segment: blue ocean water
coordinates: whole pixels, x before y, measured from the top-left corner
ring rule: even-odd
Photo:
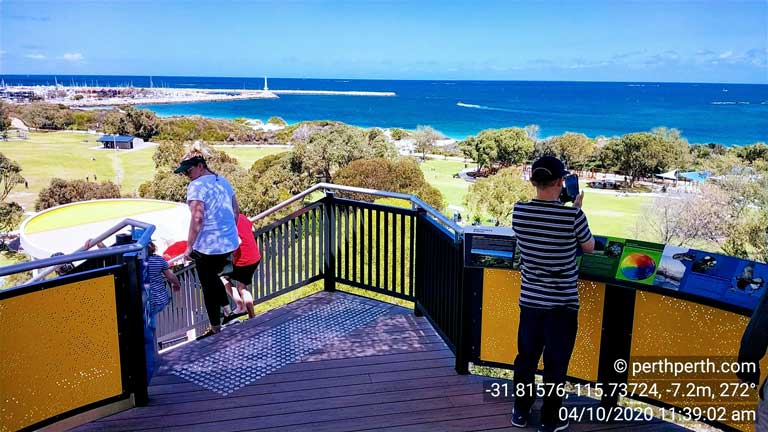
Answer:
[[[284,95],[277,99],[156,105],[143,106],[163,116],[180,115],[199,115],[215,118],[249,118],[266,120],[269,116],[280,116],[290,123],[306,120],[336,120],[363,127],[397,127],[412,129],[419,125],[430,125],[451,138],[461,139],[486,129],[538,124],[543,137],[562,134],[567,131],[584,133],[589,136],[615,136],[663,126],[679,129],[691,143],[719,143],[727,145],[741,145],[768,140],[768,85],[730,84],[508,81],[426,81],[269,78],[269,89],[335,90],[344,91],[393,91],[396,97]],[[126,76],[73,76],[5,75],[0,77],[8,84],[120,85],[149,86],[150,77]],[[263,87],[263,78],[191,77],[155,77],[151,78],[154,86],[199,88],[256,89]]]

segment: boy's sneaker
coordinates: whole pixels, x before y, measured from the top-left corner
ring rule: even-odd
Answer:
[[[527,427],[529,418],[530,417],[530,413],[525,414],[517,411],[513,409],[510,422],[514,426],[519,428],[523,428]]]
[[[563,421],[558,421],[558,422],[548,425],[543,424],[538,428],[538,432],[563,432],[569,429],[569,421],[561,422]]]

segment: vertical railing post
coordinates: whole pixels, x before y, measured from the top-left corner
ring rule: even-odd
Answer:
[[[144,343],[144,315],[142,294],[143,272],[141,259],[139,254],[133,253],[124,255],[125,269],[125,287],[128,292],[129,300],[127,339],[129,347],[128,354],[130,363],[122,366],[129,368],[129,379],[134,397],[135,406],[146,406],[148,402],[147,368]]]
[[[335,291],[336,268],[336,256],[337,252],[335,220],[334,192],[327,192],[324,201],[324,247],[324,290],[331,292]]]
[[[424,316],[419,301],[419,297],[424,293],[425,281],[425,255],[427,248],[425,241],[423,222],[427,211],[419,207],[415,206],[416,214],[414,218],[416,239],[415,244],[415,251],[411,250],[411,254],[415,254],[414,267],[413,271],[415,275],[414,280],[415,284],[414,289],[414,316],[419,317]]]
[[[458,285],[458,313],[459,323],[458,328],[459,332],[456,343],[455,371],[459,374],[469,374],[469,363],[472,356],[472,333],[473,319],[472,321],[473,307],[472,294],[467,292],[467,288],[469,288],[465,282],[464,255],[464,247],[463,238],[459,233],[454,240],[454,252],[456,261],[456,282]]]

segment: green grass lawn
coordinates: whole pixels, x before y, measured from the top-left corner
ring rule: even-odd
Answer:
[[[628,238],[637,238],[635,227],[645,205],[650,204],[654,198],[646,196],[633,196],[620,197],[615,194],[605,194],[592,192],[588,188],[585,192],[583,209],[588,219],[590,228],[594,234]]]
[[[22,168],[22,175],[28,182],[28,189],[23,185],[17,186],[8,199],[18,202],[27,210],[33,210],[38,193],[49,184],[51,179],[55,177],[71,180],[97,176],[99,180],[115,180],[113,161],[106,151],[90,149],[96,145],[97,136],[78,133],[54,132],[50,133],[29,133],[29,140],[17,141],[0,141],[0,153],[17,162]]]
[[[152,157],[155,147],[132,151],[112,151],[95,148],[97,136],[80,133],[52,132],[48,133],[34,132],[29,134],[29,139],[24,141],[0,141],[0,153],[21,164],[23,176],[27,179],[29,187],[17,186],[10,196],[10,200],[17,201],[27,210],[33,210],[35,201],[40,190],[48,185],[53,177],[68,179],[84,179],[96,175],[99,181],[106,180],[117,182],[120,173],[119,183],[124,194],[135,194],[140,184],[151,179],[155,172]],[[649,202],[651,198],[634,196],[621,198],[614,196],[587,192],[584,208],[594,233],[632,238],[635,224],[641,212],[643,203]],[[434,159],[421,164],[426,180],[441,191],[447,204],[462,207],[470,184],[453,176],[465,167],[464,162]],[[242,168],[249,168],[256,160],[269,155],[287,151],[282,148],[220,147],[221,150],[238,159]],[[446,208],[445,213],[450,216],[454,212]]]
[[[31,132],[27,140],[0,141],[0,153],[17,162],[22,167],[22,176],[28,181],[28,189],[23,185],[18,185],[10,195],[9,200],[18,202],[28,211],[34,210],[34,203],[40,191],[49,185],[51,179],[55,177],[71,180],[89,178],[92,182],[95,176],[98,181],[110,180],[120,185],[122,194],[137,194],[139,185],[151,179],[156,172],[152,158],[156,147],[130,151],[101,150],[96,140],[99,136],[82,133],[54,132]],[[256,159],[287,150],[275,148],[221,148],[227,153],[237,158],[243,168],[249,168]]]
[[[447,204],[461,207],[465,207],[464,202],[464,198],[468,191],[469,183],[459,178],[453,178],[453,176],[464,168],[464,162],[436,159],[438,160],[428,160],[422,163],[421,167],[427,181],[441,191]],[[447,209],[444,211],[447,215],[452,216],[453,212]]]

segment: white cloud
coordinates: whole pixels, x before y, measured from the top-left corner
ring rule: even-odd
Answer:
[[[724,52],[719,55],[719,58],[722,59],[726,59],[732,56],[733,55],[733,51],[729,51],[731,50]]]
[[[80,53],[65,53],[62,57],[64,60],[73,62],[82,61],[84,58],[82,54]]]
[[[46,55],[38,53],[31,53],[25,55],[26,58],[36,60],[41,60],[46,59]]]

